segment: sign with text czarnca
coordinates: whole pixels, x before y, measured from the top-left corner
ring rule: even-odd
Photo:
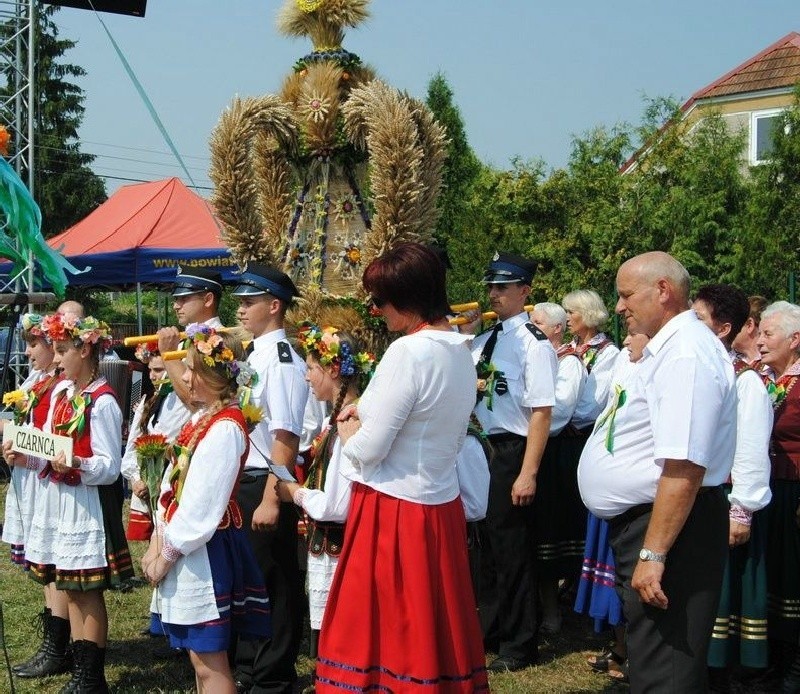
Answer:
[[[72,458],[73,440],[69,437],[47,433],[35,428],[19,426],[8,421],[3,429],[3,441],[12,440],[12,450],[21,453],[52,461],[63,450],[68,467],[72,465]]]

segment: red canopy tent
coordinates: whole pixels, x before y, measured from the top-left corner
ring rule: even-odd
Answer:
[[[132,285],[168,283],[174,280],[178,263],[200,267],[214,267],[229,278],[237,268],[220,236],[220,225],[209,203],[186,187],[177,177],[160,181],[123,186],[87,217],[66,231],[48,240],[50,246],[64,255],[78,268],[91,266],[90,270],[82,274],[69,276],[69,285],[121,288]]]

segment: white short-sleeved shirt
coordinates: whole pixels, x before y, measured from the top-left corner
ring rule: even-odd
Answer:
[[[511,433],[527,437],[532,408],[553,407],[555,403],[555,388],[558,366],[555,350],[547,339],[540,340],[528,328],[528,314],[523,312],[503,321],[490,362],[505,376],[509,391],[502,395],[495,393],[492,402],[492,409],[488,410],[488,400],[484,397],[475,407],[475,413],[487,434]],[[477,364],[491,331],[487,331],[476,337],[472,347],[473,363]],[[473,382],[478,380],[473,373]]]
[[[555,393],[555,404],[552,411],[550,430],[550,436],[554,436],[560,433],[573,417],[577,405],[580,399],[587,381],[587,371],[578,354],[570,353],[559,357]]]
[[[459,488],[456,470],[456,457],[467,430],[469,416],[475,401],[476,374],[468,346],[471,336],[448,331],[422,330],[395,340],[386,351],[358,404],[361,427],[344,445],[343,453],[354,465],[347,474],[349,478],[396,498],[428,505],[447,503],[458,496]]]
[[[609,453],[606,447],[608,421],[601,416],[583,452],[579,466],[579,487],[587,508],[602,518],[614,517],[636,505],[654,501],[664,459],[688,460],[707,469],[702,486],[715,486],[724,482],[730,474],[736,438],[736,391],[732,364],[719,339],[690,311],[684,311],[670,320],[649,342],[640,361],[632,369],[624,404],[618,408],[614,420],[615,431],[613,452]]]
[[[279,329],[258,337],[253,342],[253,351],[248,358],[248,363],[257,371],[258,381],[252,391],[252,402],[262,409],[263,417],[250,434],[251,446],[244,469],[267,468],[265,457],[270,459],[276,430],[284,430],[300,436],[303,431],[304,417],[309,391],[305,378],[306,365],[303,359],[289,346],[284,329]]]

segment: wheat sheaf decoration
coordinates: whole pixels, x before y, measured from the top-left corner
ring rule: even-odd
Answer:
[[[304,295],[309,287],[330,296],[364,298],[360,282],[365,266],[375,257],[402,241],[429,242],[437,220],[436,200],[441,188],[442,168],[447,144],[446,135],[425,104],[376,79],[375,71],[342,45],[346,29],[360,26],[369,16],[369,0],[286,0],[278,14],[278,28],[285,36],[309,38],[314,50],[296,61],[276,95],[234,100],[222,115],[211,137],[212,164],[210,173],[215,189],[212,199],[224,227],[223,238],[240,266],[253,259],[279,266],[290,275]]]

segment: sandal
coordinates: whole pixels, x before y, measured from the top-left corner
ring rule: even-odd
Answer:
[[[614,652],[613,647],[609,646],[605,652],[591,657],[587,659],[587,663],[594,671],[607,673],[615,675],[611,673],[622,673],[626,662],[626,658]]]
[[[629,663],[626,658],[619,668],[619,669],[610,667],[607,671],[608,676],[616,682],[627,683],[629,682]]]

